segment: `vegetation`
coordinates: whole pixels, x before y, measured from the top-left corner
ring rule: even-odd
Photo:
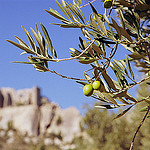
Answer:
[[[106,109],[100,110],[94,107],[87,107],[87,112],[86,112],[84,117],[83,118],[82,127],[87,133],[91,142],[89,142],[80,137],[80,138],[75,139],[75,142],[77,146],[76,150],[83,150],[81,149],[88,150],[100,150],[98,149],[107,150],[109,149],[114,150],[128,150],[129,148],[130,143],[138,125],[139,125],[139,121],[144,116],[143,112],[139,112],[140,109],[147,105],[146,102],[145,103],[141,103],[134,109],[129,113],[119,119],[113,120],[115,116],[116,112],[111,112]],[[134,144],[134,149],[141,150],[148,150],[149,148],[150,134],[149,136],[150,130],[149,126],[150,124],[150,119],[147,119],[140,130],[139,131]],[[148,86],[145,81],[145,83],[141,84],[141,85],[138,91],[138,99],[140,100],[143,96],[147,96],[149,95],[149,91]]]
[[[92,84],[95,80],[100,82],[101,84],[100,88],[92,90],[92,93],[87,95],[90,96],[100,101],[96,107],[109,109],[124,108],[124,110],[115,117],[115,119],[121,117],[133,107],[138,105],[140,103],[146,103],[146,108],[144,108],[146,113],[140,125],[137,130],[131,143],[130,149],[132,149],[135,138],[141,126],[147,117],[150,109],[150,95],[144,96],[137,99],[129,94],[132,88],[146,81],[149,86],[148,78],[150,79],[149,73],[150,69],[150,32],[149,28],[150,14],[150,3],[146,0],[106,0],[103,4],[106,13],[102,14],[97,13],[101,10],[96,10],[94,6],[94,0],[86,5],[82,5],[82,0],[73,0],[72,4],[61,0],[61,3],[55,0],[65,17],[64,17],[55,10],[51,8],[45,11],[54,17],[60,20],[60,23],[53,23],[54,25],[58,25],[63,28],[76,28],[81,30],[81,32],[85,38],[83,39],[79,36],[79,49],[71,48],[71,57],[62,59],[57,58],[57,53],[53,46],[47,30],[43,24],[41,24],[42,34],[36,24],[36,32],[31,28],[32,33],[34,37],[23,27],[28,39],[30,46],[23,41],[19,37],[15,36],[19,43],[8,40],[7,41],[23,50],[23,54],[29,54],[28,58],[29,62],[17,62],[20,63],[32,64],[37,71],[53,73],[64,78],[75,80],[78,83],[83,85]],[[98,111],[96,115],[88,116],[91,121],[91,127],[94,131],[88,131],[90,135],[95,135],[95,140],[98,139],[100,143],[105,143],[110,137],[105,137],[104,133],[110,132],[115,129],[110,125],[112,124],[107,114],[109,112],[103,112],[99,113],[99,110],[90,110],[93,111]],[[89,65],[89,69],[83,72],[85,78],[81,79],[64,75],[50,69],[48,63],[73,60],[77,59],[80,64]],[[122,139],[122,148],[126,149],[127,138],[125,141],[125,135],[129,133],[132,125],[126,129],[127,123],[126,121],[121,121],[122,125],[117,127],[116,130],[122,130],[126,133],[118,135],[113,134],[115,140]],[[123,59],[117,60],[113,59],[117,51],[119,56],[118,48],[121,44],[127,52]],[[135,63],[137,68],[146,75],[141,80],[137,80],[132,69],[133,63]],[[91,12],[88,22],[82,10],[82,7],[86,7],[87,5],[91,5]],[[99,118],[101,117],[105,118],[104,121],[108,122],[108,126],[100,125],[93,121],[94,117]],[[117,18],[112,18],[113,11],[117,12]],[[114,72],[115,77],[111,74],[109,74],[109,69]],[[112,149],[117,149],[117,145],[112,145]],[[96,134],[94,128],[97,128]],[[103,145],[99,145],[100,149]]]

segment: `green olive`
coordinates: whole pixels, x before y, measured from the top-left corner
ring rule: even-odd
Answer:
[[[86,84],[83,89],[83,92],[85,96],[91,96],[93,93],[93,88],[91,84]]]
[[[105,0],[103,4],[103,7],[107,9],[111,7],[112,5],[112,0]]]
[[[150,76],[150,70],[148,73],[148,76]]]
[[[93,89],[98,90],[100,87],[100,81],[94,81],[92,85],[93,87]]]

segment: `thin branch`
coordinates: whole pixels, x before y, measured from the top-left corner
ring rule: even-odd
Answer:
[[[89,5],[90,4],[88,3],[82,6],[79,7],[81,8],[85,7]],[[95,2],[97,0],[94,0],[90,2],[91,3]]]
[[[48,72],[53,73],[63,78],[74,80],[87,81],[87,79],[81,79],[73,77],[68,77],[57,72],[53,70],[54,71],[48,70]]]
[[[83,55],[90,47],[95,41],[95,39],[93,40],[92,41],[88,46],[89,47],[85,47],[87,48],[83,51],[82,50],[82,54],[81,52],[80,55],[73,57],[61,59],[58,59],[56,60],[57,62],[69,60],[77,59]]]
[[[137,129],[135,133],[131,143],[130,148],[129,150],[132,150],[133,148],[133,146],[136,136],[144,122],[148,114],[150,109],[150,105],[149,104],[148,109],[143,119]]]
[[[145,43],[143,44],[146,51],[147,55],[149,59],[150,62],[150,53],[147,47],[147,44]]]
[[[126,91],[134,86],[138,84],[140,84],[149,79],[150,79],[150,76],[148,76],[148,77],[141,80],[142,81],[136,82],[136,83],[129,86],[124,89],[124,91]]]
[[[145,100],[150,98],[150,96],[146,96],[148,97],[142,99],[137,102],[138,103],[143,102],[141,101],[145,101]]]
[[[110,64],[110,59],[106,59],[108,60],[107,63],[108,63],[104,70],[97,76],[96,80],[106,71]]]
[[[110,60],[113,56],[114,56],[116,52],[118,47],[118,43],[116,43],[112,49],[109,55]],[[115,51],[114,49],[115,47]],[[113,52],[113,50],[114,50],[114,51]]]

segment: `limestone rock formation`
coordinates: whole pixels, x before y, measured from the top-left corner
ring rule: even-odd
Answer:
[[[51,102],[46,98],[41,96],[39,87],[33,87],[32,89],[14,90],[16,89],[8,88],[1,88],[0,91],[0,129],[4,129],[13,128],[20,132],[20,133],[25,134],[31,136],[35,136],[39,135],[43,136],[48,135],[55,135],[57,141],[59,140],[65,143],[71,143],[72,140],[76,137],[81,135],[80,125],[81,117],[80,113],[79,112],[76,108],[72,107],[65,109],[60,108],[60,106],[52,102]]]

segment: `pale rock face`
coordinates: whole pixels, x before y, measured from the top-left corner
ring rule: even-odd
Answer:
[[[55,114],[56,108],[60,107],[53,103],[48,103],[48,104],[41,106],[40,109],[41,116],[40,119],[40,132],[42,135],[46,133],[47,131],[47,127],[48,129],[51,125],[55,116]]]
[[[55,142],[60,145],[62,141],[63,144],[72,142],[74,138],[83,134],[80,129],[80,125],[79,124],[81,120],[81,116],[79,112],[76,108],[72,107],[65,109],[61,109],[60,106],[54,103],[50,102],[47,98],[43,98],[40,93],[40,89],[36,87],[30,88],[32,89],[15,90],[11,88],[1,88],[0,91],[0,129],[7,129],[10,125],[22,134],[30,136],[43,135],[50,135],[48,134],[60,135],[62,138],[62,140],[56,137],[54,139]],[[19,102],[22,105],[18,105]]]
[[[2,117],[0,124],[0,128],[7,129],[9,121],[10,122],[12,122],[12,126],[19,131],[24,134],[28,133],[28,135],[37,135],[38,133],[38,128],[40,117],[39,109],[38,107],[33,105],[29,105],[29,106],[10,107],[5,107],[7,108],[0,109],[0,114]]]
[[[75,137],[80,136],[81,132],[79,124],[81,120],[81,116],[79,112],[76,108],[72,107],[68,108],[63,110],[59,108],[58,107],[55,113],[55,116],[51,125],[47,130],[48,133],[53,133],[57,134],[61,133],[62,137],[63,137],[63,141],[64,143],[68,143],[72,141],[74,138]],[[57,123],[58,118],[61,118],[62,120],[60,124],[58,126]]]
[[[6,143],[8,144],[12,144],[14,141],[15,140],[14,137],[9,137],[11,138],[7,139]]]
[[[41,100],[40,89],[38,87],[34,87],[30,89],[17,90],[10,88],[1,88],[0,91],[0,108],[11,106],[26,105],[33,104],[31,105],[36,105],[40,106],[41,104]]]
[[[45,138],[44,140],[44,144],[47,145],[52,145],[53,143],[53,141],[49,138]]]

